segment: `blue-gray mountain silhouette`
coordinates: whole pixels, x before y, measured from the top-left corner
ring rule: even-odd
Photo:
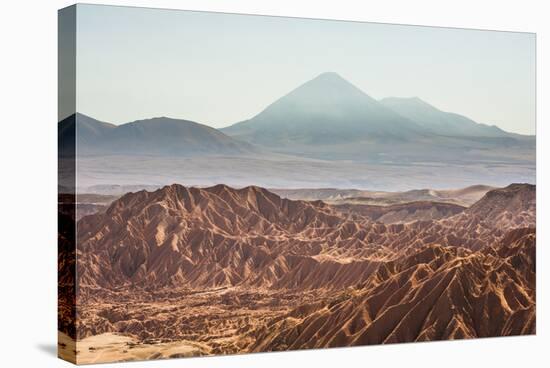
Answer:
[[[234,139],[211,127],[190,121],[161,117],[136,121],[118,126],[96,120],[81,113],[77,113],[61,121],[59,125],[60,154],[71,153],[75,126],[76,128],[77,155],[110,155],[114,154],[131,155],[191,156],[202,155],[233,155],[252,154],[257,151],[252,145]]]
[[[388,97],[380,100],[380,103],[396,112],[402,116],[411,120],[430,132],[441,135],[452,136],[477,137],[503,137],[512,135],[493,125],[480,124],[462,115],[454,113],[442,111],[424,101],[417,97],[407,98]]]
[[[322,73],[274,102],[250,119],[219,130],[195,122],[164,117],[141,120],[117,126],[80,114],[73,115],[59,124],[60,155],[74,153],[75,126],[78,155],[114,155],[207,156],[211,155],[234,156],[280,153],[318,159],[364,161],[405,164],[419,162],[494,164],[502,161],[523,162],[535,156],[535,137],[505,132],[497,127],[478,123],[462,115],[442,111],[417,98],[388,98],[377,101],[336,73]]]
[[[534,151],[534,137],[508,133],[496,127],[478,123],[461,115],[441,111],[417,98],[409,99],[391,98],[377,101],[337,74],[332,72],[322,74],[300,86],[271,104],[258,114],[250,119],[222,129],[224,133],[242,141],[261,145],[275,151],[317,158],[394,162],[427,161],[434,162],[465,161],[474,162],[492,156],[491,160],[500,155],[516,158],[525,154],[525,148],[530,156]]]
[[[381,141],[398,141],[409,140],[423,134],[422,127],[387,108],[335,73],[329,72],[320,75],[312,80],[305,83],[279,99],[251,119],[233,125],[221,130],[226,134],[242,140],[264,145],[277,147],[296,144],[334,144],[354,142],[369,139]]]

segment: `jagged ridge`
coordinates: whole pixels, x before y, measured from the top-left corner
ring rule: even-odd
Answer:
[[[309,202],[284,199],[266,189],[255,187],[235,189],[222,185],[206,188],[191,188],[172,184],[154,192],[129,193],[112,203],[104,213],[84,217],[79,221],[78,274],[81,298],[109,303],[135,295],[147,300],[149,293],[161,293],[165,299],[179,298],[180,290],[236,290],[237,294],[221,301],[243,308],[251,302],[247,293],[283,293],[284,298],[299,299],[291,309],[274,309],[271,317],[259,316],[260,324],[236,316],[241,342],[237,345],[214,348],[215,352],[258,351],[509,335],[535,333],[535,269],[534,186],[516,185],[491,191],[471,207],[441,219],[382,224],[358,211],[343,211],[320,201]],[[146,321],[126,312],[112,312],[110,307],[97,314],[87,314],[79,326],[80,336],[115,331],[142,337],[190,338],[187,331],[194,328],[212,329],[195,321],[166,330],[166,317]],[[417,211],[418,203],[410,205]],[[312,297],[298,298],[311,293]]]

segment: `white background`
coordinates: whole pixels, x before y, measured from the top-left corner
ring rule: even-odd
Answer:
[[[70,365],[55,358],[56,338],[56,216],[57,34],[57,9],[72,4],[62,0],[7,0],[0,7],[0,161],[0,366],[58,367]],[[119,366],[138,367],[226,367],[292,367],[296,366],[337,367],[343,365],[429,367],[498,366],[505,367],[531,367],[546,366],[550,344],[548,292],[550,283],[548,242],[549,234],[549,195],[548,158],[550,145],[547,125],[548,107],[550,103],[548,70],[550,47],[550,29],[545,1],[468,0],[454,1],[437,0],[335,1],[293,0],[173,1],[122,1],[109,0],[109,4],[148,6],[169,8],[372,21],[381,22],[537,32],[537,110],[538,161],[537,326],[538,336],[485,339],[481,340],[392,345],[296,352],[185,359],[166,361],[128,363]]]

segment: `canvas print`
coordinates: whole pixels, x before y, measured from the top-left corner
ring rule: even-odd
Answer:
[[[491,31],[96,5],[75,5],[59,11],[59,258],[59,357],[79,364],[463,339],[536,334],[536,273],[535,34]]]

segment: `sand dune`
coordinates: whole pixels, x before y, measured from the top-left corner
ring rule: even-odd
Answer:
[[[131,361],[139,360],[158,359],[177,358],[204,355],[209,349],[196,343],[179,341],[174,343],[142,342],[135,338],[111,333],[106,333],[89,337],[79,341],[77,351],[74,339],[60,332],[58,337],[59,343],[59,348],[58,353],[63,359],[68,360],[76,364],[95,364],[99,363]],[[78,354],[74,360],[76,351]]]

